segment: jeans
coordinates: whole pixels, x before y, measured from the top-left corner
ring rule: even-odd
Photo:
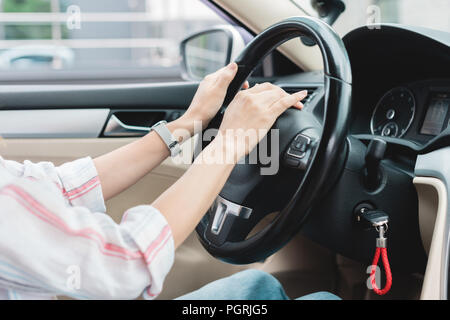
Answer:
[[[283,287],[275,277],[263,271],[250,269],[245,271],[240,272],[228,277],[214,281],[195,291],[177,298],[177,300],[291,300],[284,291]],[[299,298],[296,300],[341,300],[337,296],[327,292],[317,292]]]

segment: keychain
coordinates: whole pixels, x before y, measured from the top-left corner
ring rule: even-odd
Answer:
[[[389,216],[385,212],[377,210],[369,210],[362,213],[360,217],[365,221],[368,226],[373,227],[378,233],[378,237],[376,240],[376,250],[374,258],[371,267],[370,278],[372,287],[375,293],[379,295],[384,295],[389,292],[392,285],[392,275],[388,259],[387,252],[387,240],[384,234],[388,231],[388,226]],[[383,289],[378,288],[376,282],[376,271],[380,255],[381,255],[386,275],[386,283]]]

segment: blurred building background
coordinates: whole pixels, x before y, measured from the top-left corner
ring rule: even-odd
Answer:
[[[179,63],[179,41],[192,33],[216,25],[226,23],[199,0],[26,0],[0,0],[0,68],[7,69],[24,70],[49,68],[54,69],[99,70],[108,69],[173,68],[177,68]]]
[[[47,72],[49,78],[54,77],[48,72],[72,71],[102,74],[115,72],[121,75],[126,73],[159,74],[172,74],[173,78],[179,77],[179,41],[192,33],[216,25],[226,23],[213,11],[199,0],[0,0],[0,77],[10,74],[23,74],[22,79],[31,79],[33,74]],[[340,35],[344,35],[353,28],[375,22],[389,22],[425,26],[450,31],[450,0],[344,0],[347,8],[333,26]],[[275,0],[279,1],[291,1],[298,4],[300,15],[304,12],[314,15],[310,0]]]

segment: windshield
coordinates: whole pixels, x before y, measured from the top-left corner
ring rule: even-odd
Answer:
[[[397,23],[407,25],[426,27],[439,30],[450,31],[450,0],[343,0],[346,8],[333,25],[333,27],[341,36],[358,27],[375,23]],[[315,3],[320,2],[316,0],[288,0],[293,2],[306,13],[313,16],[318,16]]]

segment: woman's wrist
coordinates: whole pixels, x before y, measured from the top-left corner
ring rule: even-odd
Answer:
[[[187,140],[194,135],[196,128],[196,121],[192,118],[187,116],[183,116],[169,123],[168,124],[167,126],[176,140],[180,143],[181,143]],[[198,123],[197,126],[199,126]]]
[[[169,129],[176,138],[182,138],[184,142],[188,138],[200,132],[206,128],[209,123],[211,119],[205,119],[205,117],[201,115],[192,113],[189,110],[179,118],[169,123],[168,126]],[[175,131],[180,131],[178,133]]]
[[[239,152],[239,148],[233,139],[219,131],[215,138],[211,142],[204,150],[205,156],[209,156],[209,162],[213,162],[219,164],[228,164],[235,165],[239,161],[242,156],[241,152]]]

